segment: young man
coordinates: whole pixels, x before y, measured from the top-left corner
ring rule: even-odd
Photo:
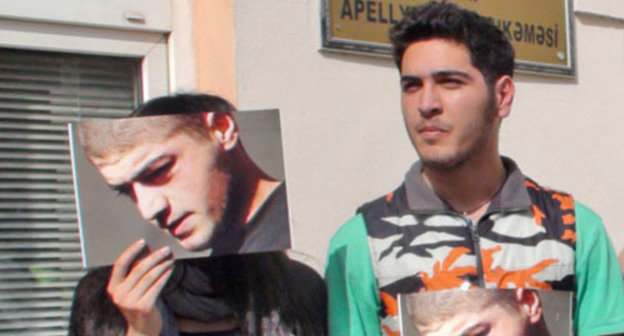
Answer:
[[[217,97],[197,95],[180,95],[155,99],[141,107],[134,115],[143,117],[106,121],[88,121],[81,124],[79,134],[87,155],[113,189],[131,198],[144,218],[175,237],[184,248],[194,251],[212,249],[212,255],[280,250],[290,248],[290,239],[285,187],[283,183],[264,173],[247,154],[238,138],[238,128],[233,115],[233,109],[214,111],[208,108]]]
[[[115,121],[83,123],[79,132],[88,157],[97,167],[111,186],[134,201],[143,217],[175,237],[184,248],[191,250],[213,249],[211,258],[174,261],[168,246],[151,252],[142,240],[135,242],[120,254],[112,267],[93,270],[82,279],[76,290],[70,321],[70,334],[78,336],[113,335],[140,336],[204,336],[208,335],[233,336],[275,334],[311,336],[325,334],[325,290],[323,280],[309,267],[289,259],[281,250],[290,247],[290,241],[284,185],[260,170],[247,155],[238,138],[238,130],[233,118],[234,107],[220,97],[197,94],[185,94],[154,99],[141,106],[134,114],[137,118]],[[263,252],[267,253],[232,254],[242,252]]]
[[[331,240],[326,272],[329,294],[330,334],[336,335],[391,335],[397,333],[396,298],[399,293],[476,288],[533,288],[571,291],[575,297],[574,328],[582,336],[624,333],[624,290],[615,255],[598,216],[567,194],[544,188],[523,175],[512,160],[500,156],[498,150],[498,133],[502,120],[509,115],[514,96],[513,67],[514,52],[507,37],[487,19],[451,4],[432,2],[413,11],[390,32],[396,61],[401,76],[402,108],[407,132],[420,158],[407,173],[404,183],[387,195],[362,206],[355,217],[341,227]]]
[[[476,289],[458,292],[452,290],[427,292],[407,295],[407,308],[410,319],[417,331],[419,336],[551,336],[544,318],[541,299],[537,291],[528,289],[519,288],[506,290],[494,290]]]

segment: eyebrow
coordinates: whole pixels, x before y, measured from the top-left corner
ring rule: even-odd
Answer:
[[[443,71],[438,71],[433,73],[433,77],[440,77],[457,76],[462,77],[466,79],[472,79],[473,77],[468,73],[462,71],[456,70],[445,70]]]
[[[440,70],[442,71],[437,71],[432,74],[432,77],[436,78],[454,76],[458,76],[467,79],[472,79],[473,77],[469,74],[465,72],[456,70]],[[422,80],[422,76],[408,75],[404,75],[400,77],[400,82]]]
[[[109,185],[112,189],[119,192],[123,192],[128,183],[137,179],[146,174],[151,165],[152,165],[165,157],[170,156],[167,154],[162,154],[155,157],[143,163],[139,169],[132,175],[129,177],[128,181],[118,184]]]
[[[479,328],[480,328],[487,324],[486,323],[480,322],[478,323],[473,325],[469,327],[462,330],[458,336],[465,336],[469,335],[472,331],[476,330]]]
[[[400,77],[400,81],[401,83],[409,81],[420,81],[421,79],[421,77],[409,75],[405,75]]]

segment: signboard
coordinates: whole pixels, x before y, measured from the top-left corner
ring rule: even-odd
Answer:
[[[573,54],[572,23],[570,17],[571,5],[569,0],[534,0],[512,1],[488,0],[449,0],[459,6],[475,11],[488,18],[508,35],[515,49],[517,70],[565,76],[574,76],[575,71]],[[323,28],[323,50],[329,50],[387,56],[391,55],[391,49],[387,32],[416,6],[424,4],[429,0],[323,0],[322,24]]]

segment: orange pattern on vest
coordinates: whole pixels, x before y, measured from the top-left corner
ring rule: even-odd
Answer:
[[[540,189],[536,184],[531,181],[527,179],[525,179],[525,183],[526,187],[532,188],[536,190],[540,190]]]
[[[385,309],[384,310],[388,315],[393,316],[398,316],[399,309],[398,306],[398,302],[396,298],[389,294],[385,292],[381,291],[380,293],[380,297],[382,301],[383,305]]]
[[[444,260],[441,266],[439,261],[436,262],[433,267],[433,276],[430,277],[427,273],[422,271],[418,273],[427,290],[440,290],[458,287],[466,281],[461,277],[470,274],[476,274],[477,270],[475,266],[468,266],[451,268],[456,261],[462,256],[470,252],[469,248],[463,247],[455,247],[450,251],[448,255]]]
[[[575,216],[572,214],[566,214],[562,216],[562,221],[564,225],[574,225],[576,222]]]
[[[572,196],[558,193],[552,194],[552,198],[559,201],[561,205],[560,204],[560,209],[563,210],[570,210],[574,209],[574,201]]]
[[[539,281],[533,278],[534,275],[539,273],[552,264],[553,264],[559,261],[556,259],[546,259],[527,269],[521,270],[505,270],[499,266],[493,269],[492,268],[494,261],[493,255],[497,252],[501,251],[502,247],[500,245],[490,249],[484,249],[482,254],[483,260],[484,274],[486,282],[495,284],[500,288],[513,288],[508,285],[513,284],[515,288],[529,288],[552,289],[551,285],[545,282]]]
[[[532,209],[534,214],[535,222],[537,225],[542,226],[543,222],[543,219],[547,217],[546,216],[536,205],[532,205]]]
[[[575,231],[574,230],[566,229],[563,234],[561,238],[563,240],[569,240],[575,243],[577,239],[577,236]]]

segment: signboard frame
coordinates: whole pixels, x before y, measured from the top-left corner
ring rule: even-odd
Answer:
[[[388,58],[392,58],[392,51],[390,44],[372,42],[368,42],[352,39],[335,37],[332,33],[332,17],[330,7],[332,1],[343,1],[341,0],[321,0],[321,11],[322,45],[320,52],[334,52]],[[572,78],[576,76],[576,47],[574,35],[574,27],[573,4],[572,0],[557,0],[561,1],[564,7],[565,15],[566,32],[564,37],[566,41],[566,52],[564,57],[567,61],[566,66],[538,62],[516,58],[516,66],[515,68],[517,72],[561,77],[567,77]]]

